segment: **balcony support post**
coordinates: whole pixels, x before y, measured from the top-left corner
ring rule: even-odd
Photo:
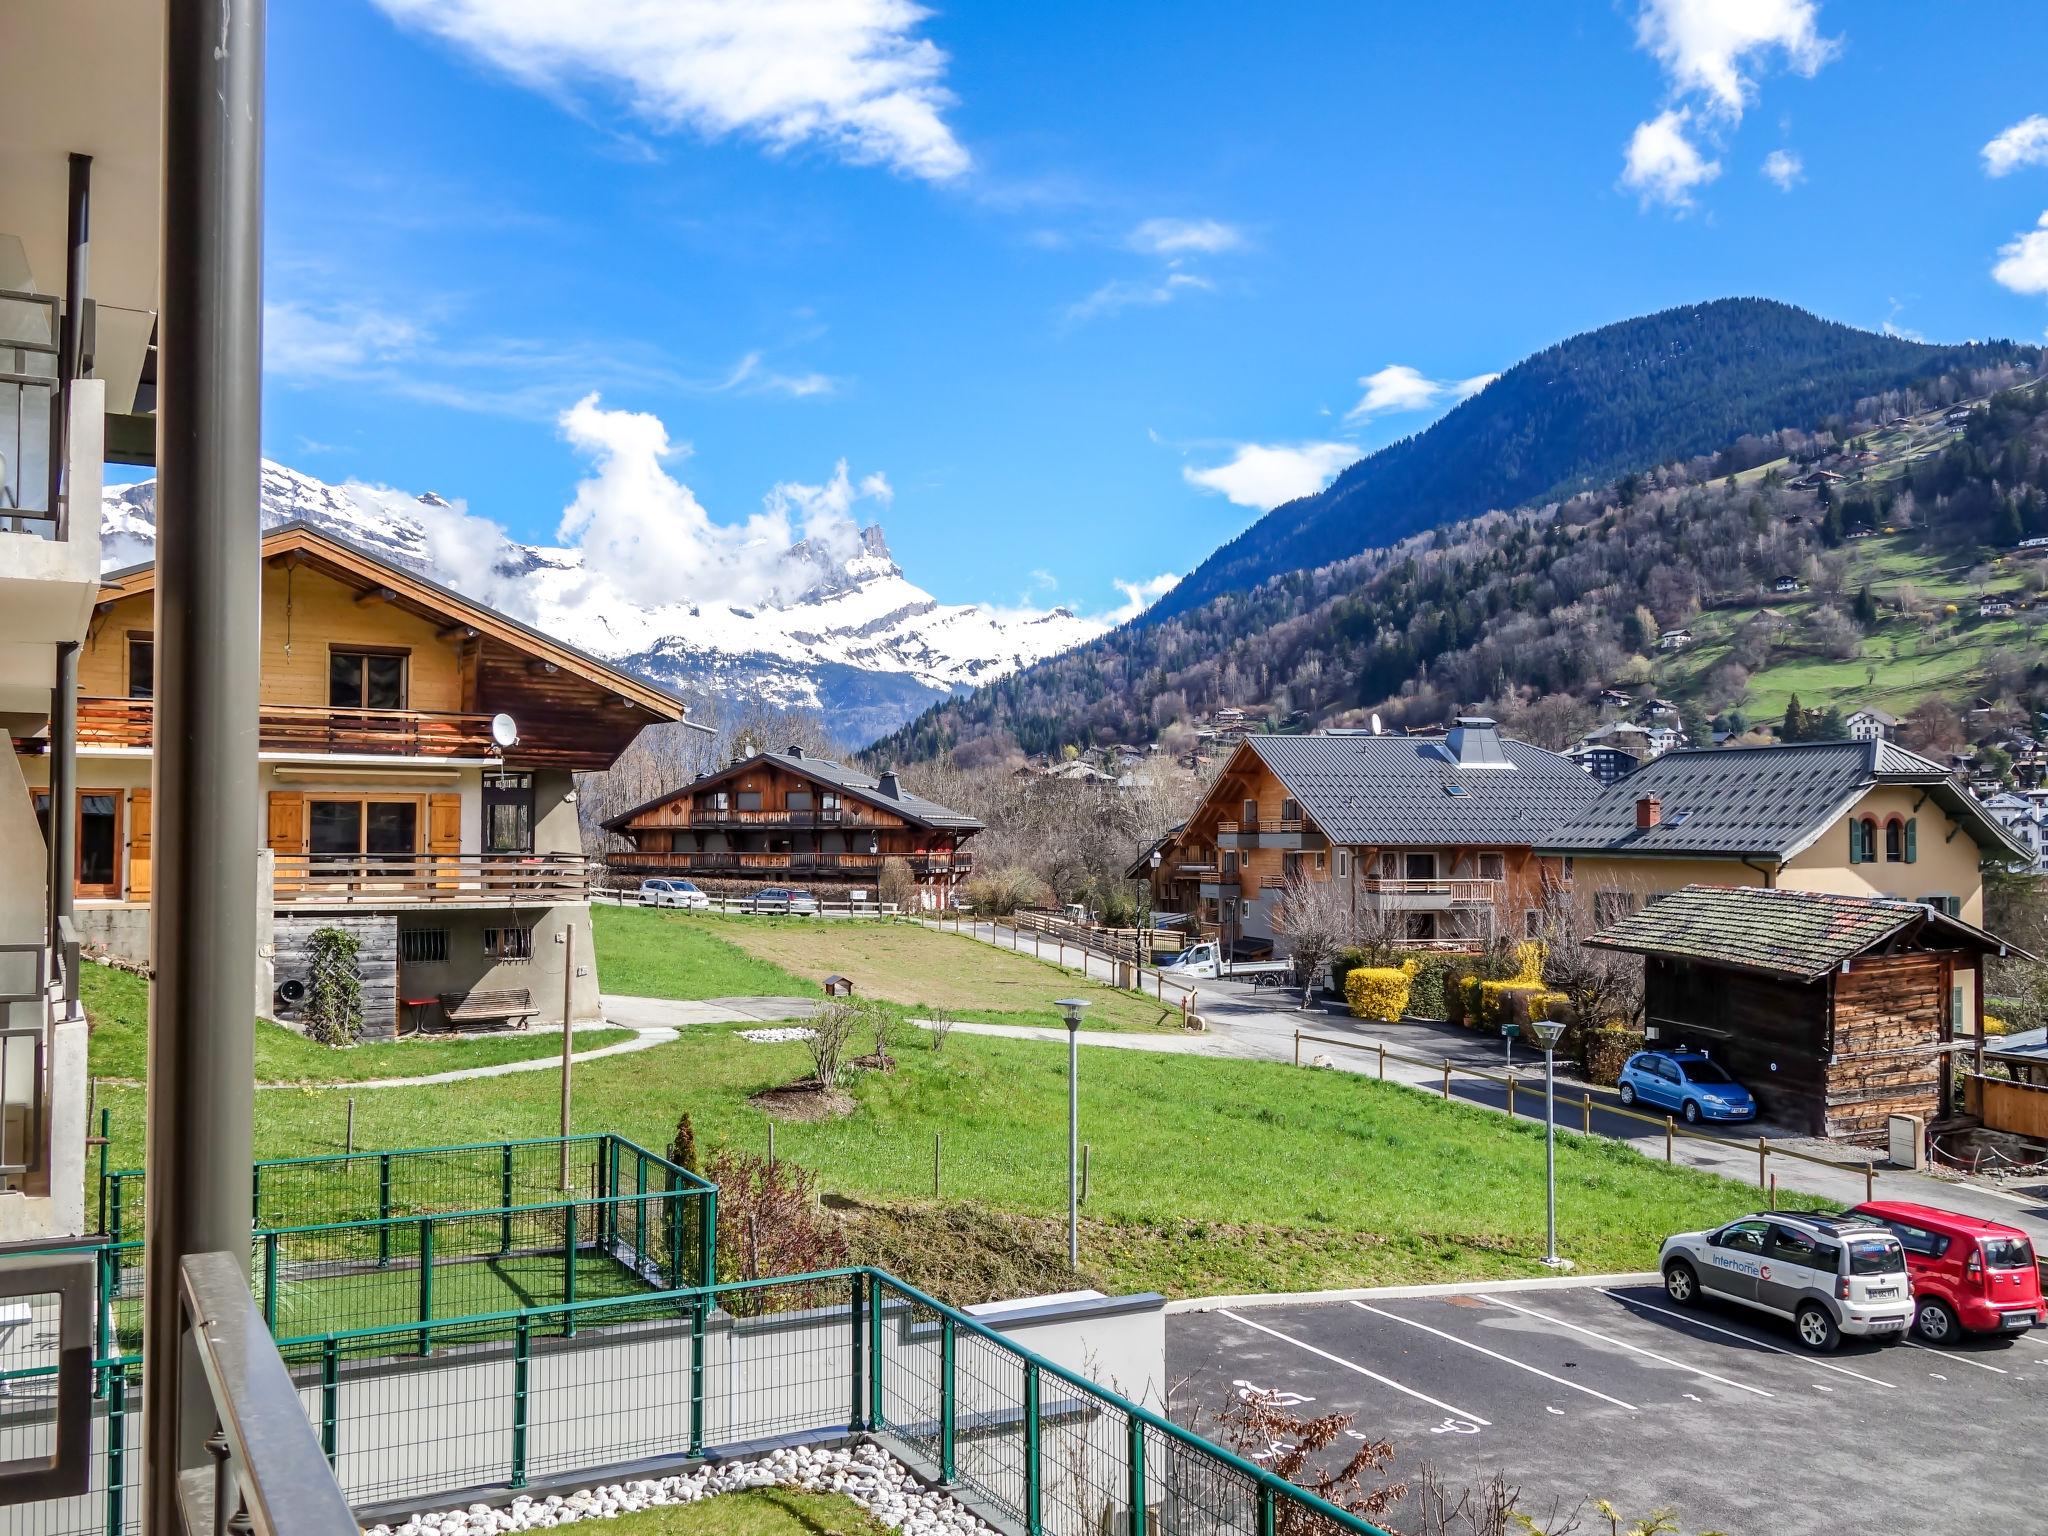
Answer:
[[[48,943],[58,945],[61,922],[74,914],[77,821],[76,722],[78,643],[64,642],[57,645],[51,707],[49,770],[49,882]]]
[[[207,1381],[191,1362],[180,1283],[181,1261],[195,1254],[247,1251],[252,1157],[253,995],[256,934],[258,675],[260,587],[259,476],[265,0],[166,0],[163,117],[162,273],[156,634],[158,726],[153,781],[158,869],[151,910],[154,977],[149,1035],[145,1286],[142,1510],[145,1536],[171,1536],[181,1529],[180,1471],[205,1465],[204,1439],[214,1422]]]

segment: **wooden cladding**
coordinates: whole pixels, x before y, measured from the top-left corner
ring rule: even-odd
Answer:
[[[328,856],[281,852],[275,859],[274,898],[279,907],[389,908],[451,904],[522,908],[588,901],[589,886],[586,862],[580,854],[544,855],[426,853],[407,856]]]

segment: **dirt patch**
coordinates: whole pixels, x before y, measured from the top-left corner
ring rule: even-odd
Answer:
[[[1094,1277],[1068,1270],[1064,1220],[997,1211],[972,1203],[899,1202],[870,1204],[845,1195],[825,1195],[822,1203],[839,1218],[854,1263],[872,1263],[949,1304],[958,1306],[1100,1285]]]
[[[870,1053],[850,1059],[850,1066],[861,1070],[880,1072],[885,1074],[897,1071],[898,1063],[895,1057]]]
[[[850,1115],[857,1106],[857,1099],[840,1089],[822,1089],[814,1082],[807,1080],[757,1092],[747,1100],[754,1107],[780,1120],[799,1122],[821,1122]]]

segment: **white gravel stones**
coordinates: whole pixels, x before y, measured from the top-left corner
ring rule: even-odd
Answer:
[[[366,1527],[364,1536],[495,1536],[603,1520],[649,1508],[690,1503],[746,1488],[777,1487],[842,1494],[883,1524],[912,1536],[997,1536],[993,1529],[948,1495],[928,1488],[879,1447],[865,1444],[847,1448],[787,1448],[760,1459],[704,1466],[684,1476],[629,1481],[536,1498],[523,1495],[501,1508],[479,1503],[460,1509],[416,1515],[396,1525]]]
[[[781,1043],[812,1039],[815,1032],[809,1027],[775,1027],[737,1031],[740,1038],[757,1043]]]

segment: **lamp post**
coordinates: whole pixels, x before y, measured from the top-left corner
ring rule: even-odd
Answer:
[[[1547,1249],[1542,1262],[1548,1267],[1559,1269],[1570,1267],[1567,1261],[1559,1257],[1557,1250],[1555,1159],[1554,1060],[1555,1047],[1565,1028],[1562,1022],[1551,1020],[1532,1020],[1530,1029],[1544,1052],[1545,1062],[1546,1192],[1547,1227]]]
[[[1078,1271],[1078,1037],[1083,1011],[1089,1004],[1086,1000],[1069,998],[1056,1001],[1068,1031],[1069,1042],[1068,1063],[1069,1092],[1068,1183],[1068,1242],[1070,1270]]]

